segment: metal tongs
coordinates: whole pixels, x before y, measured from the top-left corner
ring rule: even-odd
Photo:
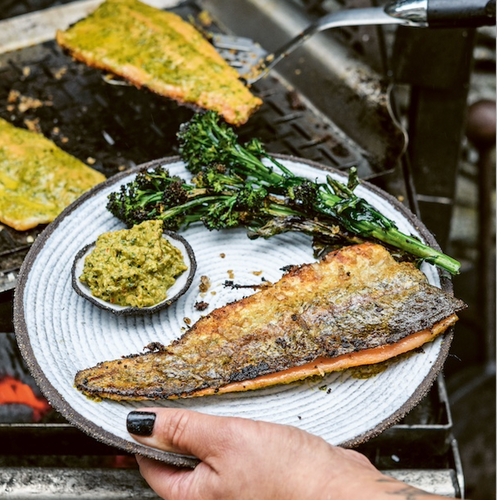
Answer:
[[[378,7],[343,10],[331,13],[320,18],[274,53],[267,53],[261,46],[250,39],[217,34],[212,34],[212,43],[228,63],[237,69],[242,79],[249,85],[257,81],[269,72],[273,67],[316,33],[333,28],[349,26],[382,25],[400,25],[416,27],[442,28],[459,28],[489,25],[495,25],[496,0],[397,0],[388,3],[385,7]]]

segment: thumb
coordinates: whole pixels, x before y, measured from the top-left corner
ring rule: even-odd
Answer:
[[[147,408],[142,410],[129,412],[127,420],[127,429],[137,441],[145,445],[165,451],[170,452],[195,456],[203,461],[226,450],[234,431],[234,422],[242,419],[212,416],[189,410],[164,408]]]

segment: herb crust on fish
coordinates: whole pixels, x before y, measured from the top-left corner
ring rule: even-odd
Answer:
[[[139,88],[144,87],[155,93],[175,100],[181,103],[192,104],[201,108],[213,110],[222,115],[227,122],[236,125],[244,124],[263,102],[253,95],[240,79],[237,71],[228,64],[194,26],[172,12],[160,10],[137,0],[106,0],[91,14],[66,30],[57,32],[56,39],[60,46],[70,53],[73,58],[83,62],[89,66],[108,71],[125,79]]]
[[[69,205],[91,188],[105,180],[105,176],[63,150],[53,142],[42,135],[16,126],[0,117],[0,222],[20,231],[26,231],[39,225],[50,223]]]
[[[397,263],[383,246],[371,242],[343,248],[327,255],[322,261],[293,268],[276,283],[266,287],[252,295],[215,310],[195,323],[182,337],[156,351],[102,363],[76,373],[75,386],[86,395],[117,400],[149,400],[183,398],[255,389],[292,382],[313,376],[360,365],[377,363],[417,348],[434,339],[457,321],[456,312],[466,307],[463,302],[429,283],[423,273],[410,263]]]

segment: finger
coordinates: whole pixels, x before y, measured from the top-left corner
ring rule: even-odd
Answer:
[[[234,438],[235,424],[244,428],[251,425],[251,421],[242,419],[212,416],[188,410],[161,408],[148,408],[144,410],[128,414],[127,424],[128,430],[136,440],[143,444],[165,451],[195,456],[202,461],[213,455],[217,455],[224,452]]]
[[[169,465],[138,455],[137,454],[136,459],[138,463],[141,474],[152,489],[160,496],[165,499],[184,498],[188,485],[189,478],[194,471],[191,469],[184,469]]]

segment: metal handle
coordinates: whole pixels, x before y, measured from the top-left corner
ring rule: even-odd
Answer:
[[[486,25],[495,25],[496,0],[429,0],[427,17],[428,25],[432,27],[474,27]]]
[[[496,0],[396,0],[385,5],[385,13],[398,19],[402,19],[421,24],[425,23],[430,27],[442,27],[451,28],[473,27],[496,24],[495,16],[496,12]]]

